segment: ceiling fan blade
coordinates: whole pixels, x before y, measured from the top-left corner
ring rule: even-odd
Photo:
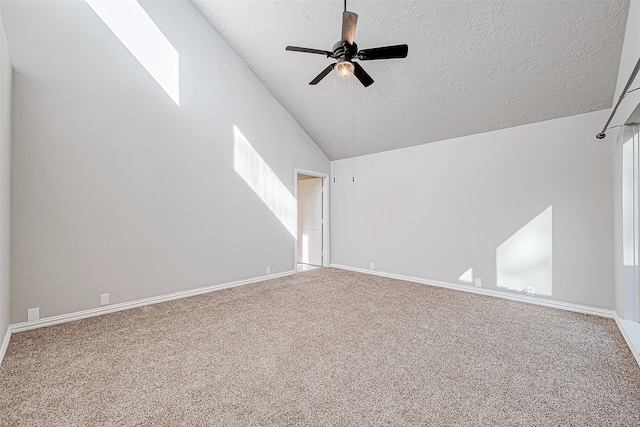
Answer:
[[[398,45],[374,48],[370,49],[366,49],[359,51],[357,55],[358,59],[363,61],[370,60],[388,59],[397,58],[406,58],[408,51],[408,44],[401,44],[403,45]]]
[[[335,63],[330,65],[326,68],[315,78],[308,84],[310,85],[315,85],[318,83],[332,71],[336,64]]]
[[[333,53],[332,52],[316,49],[305,48],[301,47],[291,46],[287,46],[286,49],[288,51],[300,52],[318,54],[325,55],[328,57],[332,57]]]
[[[356,28],[358,17],[359,16],[355,13],[347,11],[343,11],[342,30],[342,41],[347,41],[350,45],[353,44]]]
[[[374,83],[374,81],[371,77],[357,62],[353,62],[354,68],[354,74],[358,80],[365,86],[363,87],[367,87]]]

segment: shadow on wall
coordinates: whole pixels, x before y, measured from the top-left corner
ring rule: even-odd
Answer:
[[[180,74],[179,55],[177,51],[154,22],[136,0],[121,0],[117,1],[103,0],[85,0],[106,25],[179,107],[180,103]]]

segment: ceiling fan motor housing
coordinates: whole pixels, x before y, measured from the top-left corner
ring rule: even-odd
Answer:
[[[334,44],[332,48],[333,52],[333,57],[340,60],[349,61],[357,55],[357,43],[350,44],[346,41],[339,41]]]
[[[359,63],[352,60],[356,59],[360,61],[399,58],[404,58],[407,56],[408,48],[407,44],[367,49],[359,52],[357,45],[354,41],[354,37],[358,18],[357,14],[346,10],[346,0],[345,1],[345,10],[342,15],[342,39],[334,44],[331,51],[319,49],[315,49],[293,46],[287,46],[286,50],[290,51],[324,55],[328,58],[332,58],[338,61],[329,65],[308,84],[312,85],[316,85],[334,69],[340,78],[347,78],[353,74],[362,84],[365,88],[375,82],[362,67]]]

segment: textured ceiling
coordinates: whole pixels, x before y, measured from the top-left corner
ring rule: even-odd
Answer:
[[[357,156],[612,107],[628,7],[626,1],[348,1],[348,9],[360,15],[355,40],[360,49],[404,43],[410,45],[407,59],[363,62],[363,66],[376,82],[365,89],[354,79],[340,80],[332,73],[315,87],[307,84],[332,61],[322,56],[284,51],[285,46],[292,45],[329,50],[340,37],[342,1],[227,1],[193,0],[195,4],[256,75],[332,160],[351,156],[353,140]]]

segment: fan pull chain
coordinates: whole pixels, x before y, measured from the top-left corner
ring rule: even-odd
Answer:
[[[333,175],[333,183],[335,184],[336,180],[335,175],[335,171],[336,151],[336,139],[334,136],[333,141],[333,159],[332,163]],[[336,79],[333,79],[333,105],[337,105],[336,100]]]
[[[352,135],[352,182],[355,182],[355,81],[352,77]]]

